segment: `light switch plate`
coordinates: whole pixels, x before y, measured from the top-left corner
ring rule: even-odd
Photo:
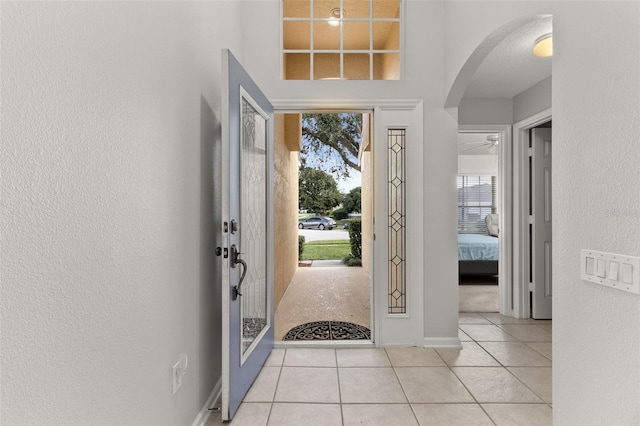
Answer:
[[[593,250],[581,249],[581,277],[583,280],[636,294],[640,294],[640,257],[631,256],[602,252]],[[629,283],[629,273],[632,278]],[[594,268],[594,263],[599,266]],[[604,264],[604,270],[601,269]]]

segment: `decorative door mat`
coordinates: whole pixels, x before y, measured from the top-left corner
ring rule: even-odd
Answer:
[[[336,321],[316,321],[299,325],[288,331],[283,338],[283,341],[293,341],[297,340],[301,341],[316,340],[371,340],[371,332],[369,328],[356,324],[348,322]]]

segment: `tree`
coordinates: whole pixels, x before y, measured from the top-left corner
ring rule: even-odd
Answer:
[[[302,132],[303,140],[301,154],[301,162],[303,167],[312,167],[326,172],[339,178],[348,178],[351,170],[361,171],[358,161],[362,130],[362,114],[354,113],[325,113],[321,114],[303,114],[302,123]]]
[[[348,213],[356,212],[361,213],[361,187],[356,187],[351,190],[345,197],[343,203],[343,207]]]
[[[299,170],[299,207],[319,214],[324,214],[342,202],[343,196],[338,190],[337,185],[333,177],[324,171],[307,167],[301,167]]]

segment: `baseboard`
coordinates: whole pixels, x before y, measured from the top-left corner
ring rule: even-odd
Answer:
[[[204,405],[196,417],[191,426],[204,426],[206,423],[212,411],[208,409],[213,407],[218,400],[219,400],[221,396],[221,392],[222,378],[220,378],[211,393]]]
[[[425,337],[423,343],[423,347],[428,348],[437,348],[458,349],[462,349],[462,345],[460,339],[457,337],[448,338],[442,337]]]

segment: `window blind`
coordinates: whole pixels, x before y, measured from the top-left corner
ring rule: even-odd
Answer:
[[[457,179],[458,209],[457,215],[458,221],[458,233],[487,234],[485,220],[486,215],[497,212],[497,180],[496,176],[488,175],[473,176],[459,175]]]

